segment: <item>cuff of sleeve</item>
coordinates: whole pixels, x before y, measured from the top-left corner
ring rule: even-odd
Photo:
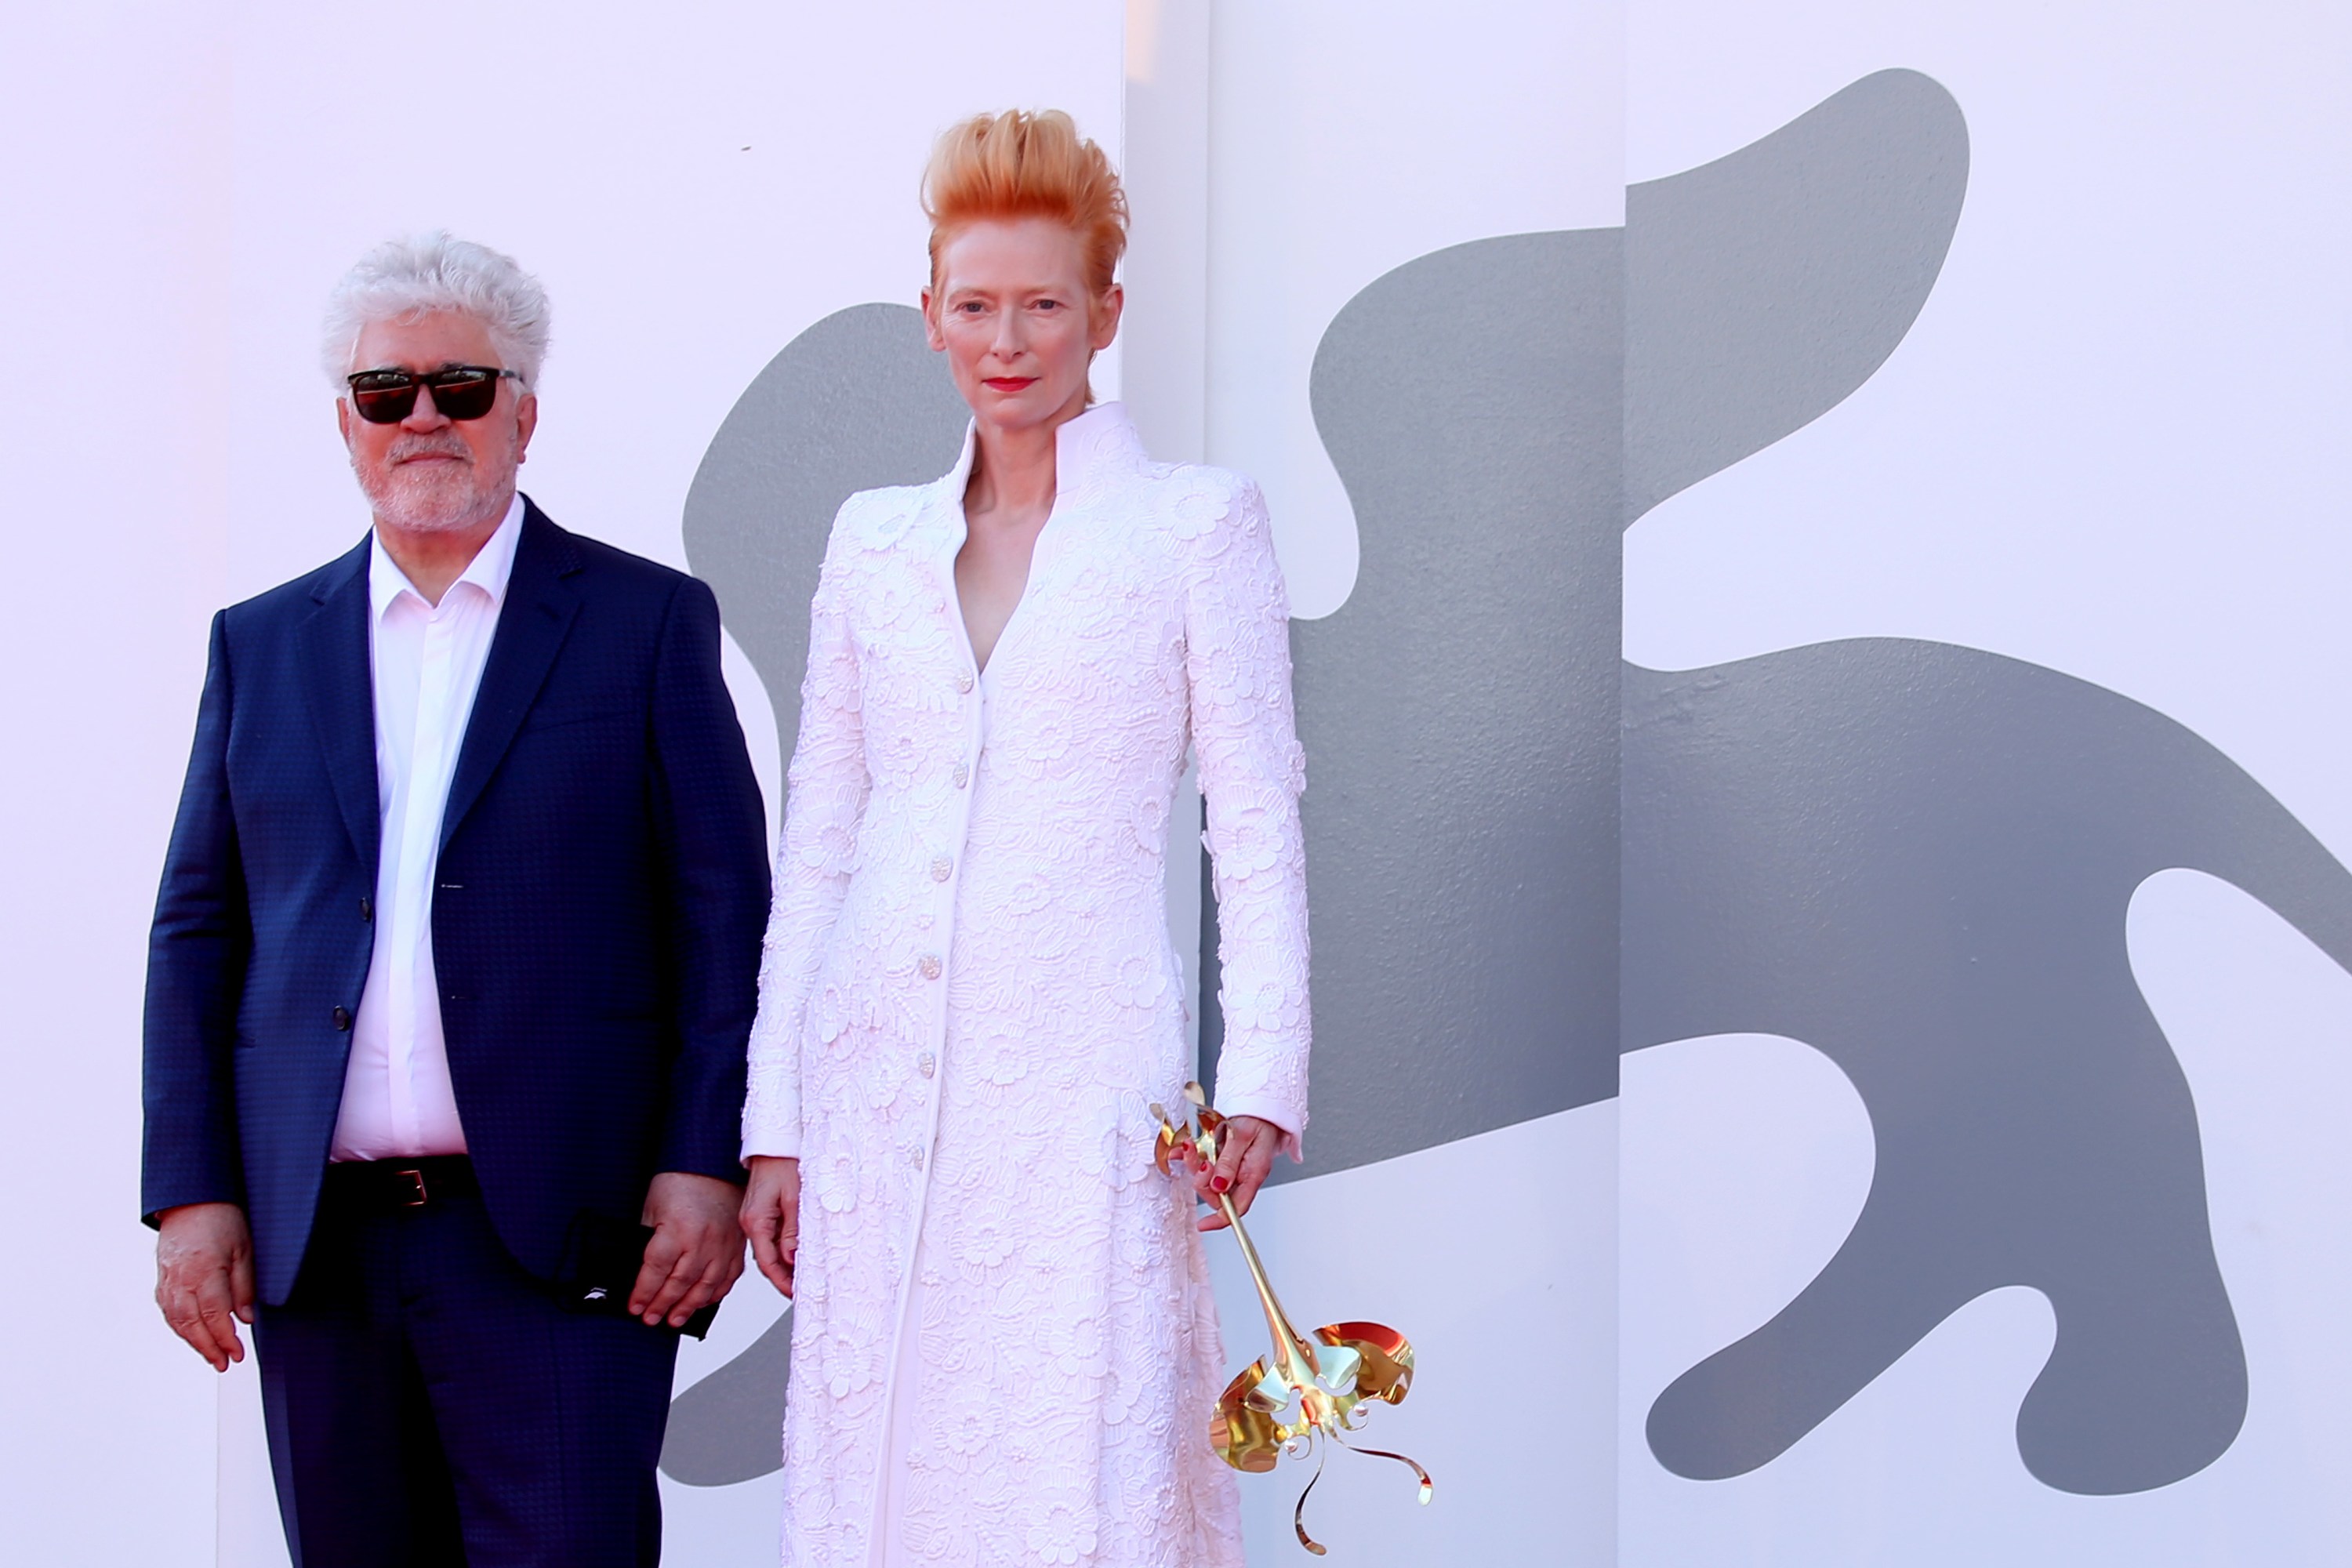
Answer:
[[[801,1139],[797,1131],[788,1131],[778,1130],[747,1130],[741,1147],[741,1161],[746,1166],[755,1157],[799,1158],[801,1152]]]
[[[739,1162],[728,1159],[726,1143],[707,1135],[691,1142],[679,1137],[666,1141],[656,1160],[656,1172],[693,1174],[741,1184],[743,1171]]]
[[[249,1206],[243,1181],[232,1171],[211,1171],[159,1174],[152,1171],[144,1177],[141,1196],[142,1223],[152,1228],[160,1228],[160,1216],[169,1209],[209,1203],[230,1203],[242,1209]]]
[[[1303,1118],[1293,1110],[1268,1098],[1242,1095],[1226,1103],[1221,1096],[1216,1109],[1226,1117],[1251,1115],[1274,1126],[1283,1133],[1283,1147],[1295,1163],[1303,1163]]]

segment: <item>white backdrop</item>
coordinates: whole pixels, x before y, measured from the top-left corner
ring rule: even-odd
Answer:
[[[1944,271],[1911,333],[1870,383],[1813,426],[1653,510],[1627,535],[1625,647],[1633,663],[1678,670],[1845,637],[1922,637],[2003,653],[2088,679],[2170,714],[2232,756],[2343,858],[2352,858],[2352,763],[2344,676],[2352,667],[2352,572],[2347,176],[2352,176],[2352,16],[2337,5],[1888,5],[1822,0],[1764,7],[1644,0],[1628,8],[1627,177],[1655,179],[1747,144],[1867,72],[1904,65],[1941,81],[1967,113],[1971,153],[1967,204]],[[1836,1250],[1870,1186],[1872,1127],[1844,1075],[1803,1043],[1730,1037],[1638,1052],[1623,1066],[1622,1561],[1930,1567],[1989,1563],[2322,1565],[2352,1556],[2352,1519],[2336,1479],[2352,1456],[2352,1373],[2341,1326],[2352,1306],[2352,1190],[2340,1128],[2352,1095],[2352,981],[2275,915],[2215,879],[2172,870],[2142,888],[2127,931],[2133,972],[2187,1071],[2200,1122],[2211,1231],[2249,1362],[2249,1411],[2237,1442],[2209,1468],[2165,1489],[2116,1497],[2069,1496],[2026,1473],[2011,1431],[2020,1401],[2053,1347],[2053,1310],[2038,1291],[2011,1287],[1975,1300],[1775,1463],[1729,1481],[1690,1482],[1661,1468],[1643,1438],[1649,1404],[1685,1368],[1771,1317]]]
[[[846,304],[912,298],[923,277],[915,174],[938,128],[979,107],[1056,103],[1128,163],[1139,210],[1126,363],[1105,366],[1164,457],[1204,456],[1262,479],[1301,616],[1337,610],[1355,582],[1355,524],[1307,408],[1307,368],[1335,312],[1389,268],[1462,240],[1622,222],[1623,186],[1718,158],[1887,66],[1934,76],[1966,111],[1972,155],[1966,212],[1933,297],[1888,364],[1820,422],[1659,507],[1627,536],[1625,653],[1675,670],[1857,635],[1931,638],[2020,657],[2168,712],[2231,755],[2342,858],[2352,858],[2347,489],[2352,18],[2315,0],[2213,6],[1685,0],[1033,0],[760,5],[735,0],[678,11],[510,4],[467,14],[461,37],[354,9],[248,3],[202,20],[163,8],[90,6],[9,20],[0,39],[0,184],[10,310],[0,403],[16,606],[0,623],[7,910],[0,967],[16,1126],[0,1164],[25,1222],[20,1351],[0,1402],[0,1536],[27,1563],[280,1563],[248,1368],[216,1381],[156,1321],[136,1202],[138,1014],[145,923],[194,704],[208,613],[329,558],[364,527],[316,366],[317,307],[337,272],[386,234],[443,224],[512,251],[548,282],[557,325],[527,486],[565,524],[680,565],[679,510],[706,445],[746,384],[796,332]],[[1871,1120],[1844,1073],[1806,1042],[1742,1035],[1658,1046],[1627,1058],[1622,1097],[1268,1193],[1258,1229],[1301,1318],[1383,1317],[1420,1342],[1423,1382],[1385,1432],[1438,1472],[1430,1510],[1375,1466],[1336,1470],[1317,1500],[1336,1559],[1360,1563],[2337,1563],[2352,1553],[2352,1416],[2344,1111],[2352,1092],[2352,980],[2259,904],[2210,877],[2167,871],[2132,903],[2129,957],[2195,1094],[2214,1242],[2250,1364],[2245,1429],[2210,1468],[2159,1490],[2096,1499],[2054,1491],[2024,1471],[2011,1428],[2055,1323],[2040,1293],[2015,1287],[1978,1298],[1778,1460],[1729,1481],[1683,1480],[1651,1455],[1643,1416],[1671,1379],[1779,1310],[1840,1245],[1873,1180]],[[709,1490],[665,1484],[675,1563],[765,1562],[773,1543],[773,1479]],[[775,1315],[755,1279],[681,1365],[682,1385],[722,1365]],[[1253,1560],[1287,1563],[1289,1483],[1249,1479]],[[773,807],[774,728],[746,661],[730,667]],[[1255,1315],[1227,1289],[1228,1342],[1246,1354]],[[1412,1238],[1387,1252],[1360,1242],[1367,1214]]]
[[[81,7],[11,18],[0,62],[0,210],[7,214],[5,373],[0,375],[0,447],[8,477],[5,520],[16,607],[0,621],[0,726],[8,736],[0,856],[10,896],[0,926],[0,992],[12,1134],[0,1144],[0,1178],[16,1196],[19,1340],[0,1401],[0,1532],[23,1560],[70,1563],[209,1562],[215,1487],[212,1380],[184,1349],[155,1331],[150,1237],[137,1225],[138,1035],[145,925],[202,670],[204,624],[226,592],[224,449],[236,398],[222,295],[228,268],[219,238],[228,198],[218,130],[228,52],[193,20]],[[157,396],[188,367],[210,387],[175,411]]]

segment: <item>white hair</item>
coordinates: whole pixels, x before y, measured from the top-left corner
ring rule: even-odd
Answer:
[[[322,342],[323,366],[332,385],[344,389],[361,333],[371,324],[445,310],[468,315],[485,326],[506,368],[518,373],[523,391],[534,389],[549,343],[550,306],[542,286],[509,256],[441,230],[381,244],[363,256],[334,288],[328,303]]]

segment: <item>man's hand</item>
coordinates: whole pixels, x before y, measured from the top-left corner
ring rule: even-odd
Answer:
[[[797,1159],[754,1155],[749,1163],[750,1178],[741,1201],[740,1218],[741,1231],[749,1237],[759,1270],[787,1298],[793,1296],[800,1184]]]
[[[629,1310],[647,1323],[681,1327],[700,1309],[723,1298],[743,1269],[743,1247],[736,1225],[739,1190],[725,1180],[692,1173],[667,1171],[653,1177],[643,1213],[643,1222],[656,1230],[629,1298]]]
[[[243,1359],[245,1351],[235,1324],[253,1322],[256,1290],[251,1240],[247,1216],[237,1205],[217,1202],[176,1206],[161,1212],[157,1252],[157,1302],[169,1326],[219,1373]]]
[[[1229,1197],[1236,1213],[1246,1214],[1269,1173],[1285,1135],[1280,1129],[1258,1118],[1244,1115],[1226,1119],[1218,1133],[1218,1156],[1213,1164],[1202,1164],[1186,1145],[1184,1162],[1201,1199],[1213,1205],[1213,1212],[1198,1221],[1198,1230],[1208,1232],[1229,1226],[1221,1208],[1214,1207],[1217,1194]]]

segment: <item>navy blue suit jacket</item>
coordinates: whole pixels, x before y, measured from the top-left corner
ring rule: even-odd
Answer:
[[[528,504],[509,582],[447,797],[430,921],[451,1078],[469,1150],[497,1232],[527,1269],[551,1274],[580,1210],[635,1221],[652,1174],[675,1170],[740,1181],[740,1118],[768,889],[763,806],[720,669],[717,602],[700,581],[562,530]],[[228,1200],[248,1211],[263,1301],[283,1303],[303,1258],[341,1098],[348,1046],[371,953],[380,824],[369,641],[368,543],[337,562],[216,616],[194,747],[152,923],[145,1020],[143,1210]]]

